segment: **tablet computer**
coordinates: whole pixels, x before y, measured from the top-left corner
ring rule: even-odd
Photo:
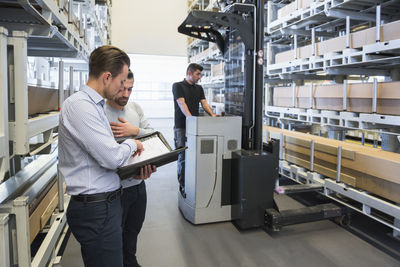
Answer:
[[[127,179],[140,174],[140,169],[145,166],[150,164],[159,167],[169,163],[177,160],[179,153],[183,152],[186,148],[186,147],[173,150],[160,132],[156,132],[135,138],[143,143],[144,149],[140,156],[131,157],[123,167],[118,168],[117,173],[121,179]]]

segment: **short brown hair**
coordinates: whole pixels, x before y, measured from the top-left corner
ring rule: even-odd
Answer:
[[[197,70],[198,70],[202,71],[203,69],[204,68],[200,65],[196,63],[192,63],[188,65],[186,73],[187,75],[189,72],[189,71],[193,73],[194,72]]]
[[[89,61],[89,76],[97,78],[104,72],[109,71],[114,77],[121,73],[122,69],[125,64],[129,67],[130,65],[130,60],[128,56],[125,52],[118,48],[114,46],[108,45],[104,45],[106,46],[101,46],[97,48],[91,53]]]
[[[131,70],[130,68],[128,71],[128,74],[127,79],[134,79],[134,75],[132,71]]]

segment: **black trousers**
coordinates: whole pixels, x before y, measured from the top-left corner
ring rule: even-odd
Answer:
[[[106,200],[99,202],[82,202],[71,199],[67,211],[67,221],[73,234],[81,246],[81,251],[83,260],[86,267],[107,267],[111,266],[116,267],[123,267],[122,242],[122,236],[121,219],[122,215],[121,200],[120,196],[116,196],[113,200]]]
[[[181,187],[184,188],[185,184],[185,151],[184,151],[179,154],[177,164],[177,173],[178,181]],[[184,128],[174,128],[174,134],[175,148],[180,148],[185,147],[186,141],[186,129]]]
[[[123,212],[122,219],[123,236],[122,234],[123,242],[123,262],[125,267],[135,267],[139,265],[136,258],[137,242],[138,235],[142,227],[145,217],[146,208],[147,202],[147,198],[145,182],[144,181],[137,185],[128,187],[123,189],[123,193],[121,197],[122,201],[122,208]]]

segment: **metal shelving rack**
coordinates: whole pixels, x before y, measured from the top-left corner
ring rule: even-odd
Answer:
[[[212,70],[213,65],[221,63],[223,59],[223,56],[219,49],[217,49],[216,45],[200,39],[188,38],[188,52],[189,62],[201,64],[204,68],[203,72],[203,76],[200,83],[205,90],[206,99],[212,108],[219,112],[224,110],[224,101],[222,97],[224,93],[224,75],[213,75]],[[199,10],[210,11],[217,10],[221,7],[217,0],[194,0],[192,1],[188,1],[189,12],[193,10]]]
[[[105,28],[100,25],[99,19],[94,12],[95,8],[90,0],[79,1],[69,0],[62,0],[58,1],[52,0],[37,0],[33,2],[25,0],[19,0],[10,5],[10,1],[0,1],[0,25],[11,31],[25,31],[29,34],[28,56],[46,56],[71,57],[87,59],[89,54],[94,48],[87,40],[87,31],[93,29],[97,34],[101,35]],[[101,44],[109,43],[109,39],[101,38]],[[103,25],[108,25],[108,22],[101,20]],[[93,22],[93,25],[88,25],[88,21]]]
[[[302,6],[299,0],[283,2],[272,0],[267,3],[267,16],[265,44],[266,63],[265,90],[265,116],[266,124],[291,130],[303,126],[311,127],[312,134],[318,134],[314,129],[326,129],[331,137],[339,132],[343,133],[347,131],[361,133],[361,142],[363,146],[367,135],[377,141],[380,137],[383,149],[395,152],[400,134],[400,116],[376,113],[378,78],[387,82],[400,80],[399,70],[400,66],[400,38],[389,40],[382,40],[382,27],[388,24],[399,20],[400,2],[385,0],[379,1],[357,0],[328,0],[310,1],[308,6]],[[324,189],[323,194],[340,202],[392,228],[394,236],[400,236],[400,206],[348,186],[346,184],[333,182],[319,174],[287,162],[281,155],[280,173],[299,183],[316,183],[322,185]],[[347,84],[356,81],[363,83],[371,77],[373,78],[372,113],[350,112],[346,110],[347,98]],[[313,85],[329,83],[334,84],[341,84],[343,89],[343,110],[321,110],[313,108]],[[279,90],[281,86],[292,87],[291,106],[273,106],[273,90]],[[340,37],[345,43],[345,48],[323,54],[318,54],[317,45],[325,41]],[[310,87],[310,108],[300,108],[296,106],[296,88],[300,85]],[[375,42],[364,44],[358,47],[352,47],[352,35],[366,29],[374,32]],[[384,213],[392,218],[391,222],[385,221],[371,213],[371,208]],[[287,60],[275,63],[275,55],[289,50]],[[291,3],[291,10],[286,15],[277,9]],[[342,201],[346,197],[359,204],[353,205]],[[307,49],[305,57],[299,54]],[[271,138],[267,132],[266,139]],[[282,136],[277,138],[282,140]]]
[[[268,2],[268,16],[266,30],[268,34],[266,46],[267,62],[266,106],[265,110],[267,117],[286,125],[299,122],[337,127],[341,129],[354,129],[365,130],[380,133],[400,134],[400,131],[385,131],[390,126],[398,126],[400,117],[382,114],[347,112],[345,108],[341,111],[327,111],[290,107],[279,107],[273,106],[271,88],[279,89],[279,85],[310,84],[317,83],[323,80],[331,80],[345,85],[347,81],[357,79],[356,76],[385,76],[385,81],[396,81],[400,79],[398,69],[400,65],[400,39],[381,41],[381,26],[399,19],[396,11],[400,10],[400,5],[394,1],[379,1],[380,5],[370,1],[358,0],[327,0],[311,2],[308,8],[299,8],[284,17],[277,18],[277,10],[280,6],[271,1]],[[367,28],[375,25],[376,43],[363,45],[362,47],[351,48],[351,34],[357,29]],[[343,37],[346,42],[346,49],[320,55],[316,54],[316,44],[334,37]],[[275,63],[275,55],[290,47],[293,52],[292,57],[286,62]],[[311,50],[308,57],[300,58],[298,48],[308,45]],[[376,104],[376,93],[375,97],[372,102]],[[296,97],[294,89],[292,97]],[[294,1],[298,7],[298,1]],[[345,96],[343,102],[347,102]],[[287,114],[295,114],[288,117]]]
[[[298,0],[294,1],[295,9],[287,16],[277,19],[278,9],[292,2],[289,1],[273,0],[266,2],[267,23],[265,29],[265,65],[265,116],[266,124],[292,130],[302,126],[317,126],[315,129],[328,128],[331,138],[336,138],[338,133],[348,132],[352,136],[361,137],[363,146],[366,138],[388,143],[397,142],[397,137],[400,133],[400,116],[372,113],[350,112],[346,110],[320,110],[309,108],[299,108],[295,107],[296,94],[294,89],[292,96],[293,107],[274,106],[272,102],[272,88],[279,90],[279,86],[288,86],[309,85],[312,91],[313,85],[329,81],[345,85],[356,80],[363,82],[370,76],[384,75],[385,81],[400,80],[398,69],[400,65],[400,40],[392,40],[383,42],[379,37],[375,43],[365,45],[360,48],[347,47],[341,51],[320,56],[315,56],[315,47],[316,43],[343,35],[349,44],[352,33],[358,30],[367,29],[377,25],[376,36],[380,36],[381,25],[400,19],[397,14],[400,10],[398,1],[338,0],[327,0],[311,1],[309,6],[302,9]],[[303,168],[287,162],[281,153],[280,158],[280,174],[300,183],[320,185],[323,189],[322,194],[351,208],[393,229],[393,236],[400,237],[400,205],[375,196],[340,182],[333,181],[312,170]],[[295,49],[310,44],[312,57],[302,59],[293,51],[293,60],[275,65],[274,54],[290,49]],[[210,52],[202,53],[209,46],[203,41],[197,39],[189,44],[189,56],[201,54],[193,58],[199,61],[207,62],[210,57]],[[280,150],[283,154],[283,136],[274,136],[266,131],[264,141],[272,138],[282,140]],[[388,216],[389,220],[383,219],[373,211],[378,211]],[[373,90],[377,91],[377,78]],[[279,181],[276,186],[277,192],[279,188]],[[344,96],[343,104],[348,100]],[[376,104],[376,93],[373,102]],[[351,199],[347,203],[344,199]]]
[[[0,206],[0,265],[43,266],[60,263],[57,257],[58,242],[62,241],[66,223],[64,204],[63,181],[57,170],[57,149],[52,144],[56,139],[55,130],[58,126],[59,114],[57,110],[29,117],[28,85],[37,85],[29,83],[27,75],[28,57],[43,57],[52,71],[57,69],[56,63],[58,62],[58,86],[51,84],[49,90],[58,90],[58,107],[61,108],[64,98],[74,92],[74,66],[79,74],[81,85],[83,82],[82,73],[87,71],[82,65],[88,66],[86,62],[91,51],[98,46],[110,43],[110,9],[111,1],[73,0],[0,0],[0,107],[2,111],[0,119],[0,198],[10,197],[10,200],[2,199]],[[37,253],[31,258],[29,202],[44,192],[50,182],[54,183],[54,176],[58,178],[58,209],[46,207],[46,212],[50,217],[49,221],[39,222],[48,226],[48,231]],[[39,135],[44,141],[33,147],[31,138]],[[31,196],[20,196],[28,186],[34,189]],[[64,84],[65,69],[69,69],[69,85]],[[42,77],[38,76],[30,79],[37,82],[38,88]],[[26,162],[33,160],[28,166],[23,166]],[[50,201],[54,205],[55,197]],[[66,206],[69,198],[66,197]]]
[[[318,173],[310,171],[281,159],[279,163],[279,170],[280,174],[300,184],[313,184],[322,186],[324,195],[334,200],[383,224],[393,229],[393,237],[400,237],[400,206],[369,194],[368,192],[363,191],[350,187],[343,183],[338,183],[334,180],[328,179]],[[390,218],[391,219],[385,219],[381,216],[371,211],[374,209],[377,210]],[[346,201],[346,199],[351,199],[351,202]]]
[[[8,85],[7,80],[7,61],[1,60],[0,63],[0,109],[3,113],[0,117],[0,183],[5,175],[5,174],[9,169],[9,162],[8,125],[8,98],[7,89]],[[8,31],[5,29],[0,27],[0,55],[2,59],[7,52],[7,39]]]
[[[110,43],[109,35],[103,33],[110,28],[109,9],[110,1],[96,1],[96,5],[90,0],[79,1],[69,0],[42,0],[32,1],[20,0],[12,2],[0,0],[0,26],[3,30],[1,34],[3,42],[1,57],[1,63],[4,69],[1,80],[3,85],[2,92],[2,100],[5,122],[1,121],[0,134],[1,155],[0,182],[4,177],[9,168],[8,157],[21,156],[34,155],[53,142],[53,130],[58,124],[58,111],[52,112],[32,118],[28,118],[28,88],[26,68],[29,56],[40,57],[65,58],[75,58],[87,61],[89,53],[97,46]],[[59,104],[64,100],[64,70],[61,64],[59,80]],[[43,134],[44,145],[34,149],[29,145],[29,139],[39,134]],[[73,74],[74,70],[70,67],[70,88],[73,88]],[[13,141],[12,152],[8,151],[8,140]],[[21,168],[13,166],[13,174]],[[7,91],[8,83],[10,87]]]

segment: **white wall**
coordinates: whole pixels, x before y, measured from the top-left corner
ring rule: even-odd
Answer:
[[[165,1],[159,0],[154,1],[132,0],[117,0],[112,2],[112,8],[111,19],[112,29],[111,36],[112,45],[119,47],[128,53],[137,54],[158,55],[187,56],[187,36],[182,34],[178,33],[177,28],[187,16],[187,0],[169,0]]]
[[[131,68],[135,76],[135,82],[130,101],[135,101],[141,106],[147,118],[174,118],[174,106],[172,90],[172,83],[183,80],[184,79],[187,66],[187,57],[146,55],[129,54],[131,61]]]

